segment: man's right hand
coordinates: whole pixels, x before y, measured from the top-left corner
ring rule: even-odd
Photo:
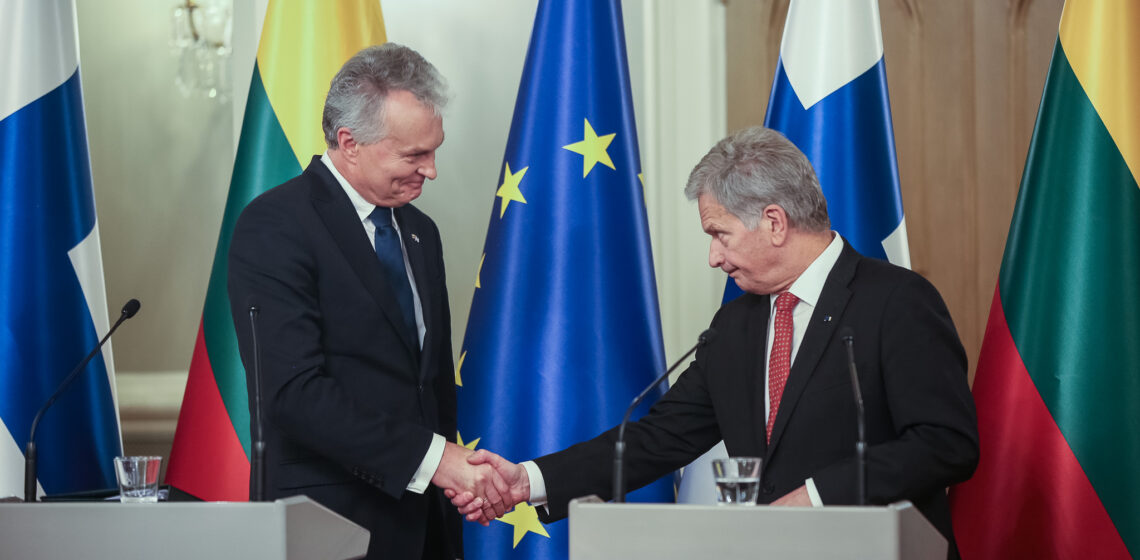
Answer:
[[[511,487],[491,465],[481,464],[485,461],[470,461],[475,452],[448,441],[445,446],[441,461],[431,482],[438,487],[444,489],[449,499],[456,495],[469,496],[465,504],[469,510],[477,510],[479,514],[463,512],[469,519],[487,525],[489,521],[503,515],[513,507],[517,501],[508,502],[508,497],[512,495]]]
[[[530,483],[528,474],[523,466],[511,462],[496,454],[486,450],[479,450],[467,456],[467,462],[474,466],[488,465],[493,468],[498,477],[506,486],[505,490],[500,486],[500,494],[508,511],[519,503],[527,501],[530,496]],[[487,525],[492,518],[487,517],[488,510],[477,495],[470,492],[447,489],[444,493],[458,509],[461,514],[466,516],[467,520]]]

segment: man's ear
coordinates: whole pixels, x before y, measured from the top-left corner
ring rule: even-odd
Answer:
[[[349,162],[355,162],[357,154],[359,150],[359,145],[356,141],[350,129],[346,127],[341,127],[336,131],[337,137],[338,149]]]
[[[763,215],[762,224],[770,230],[771,239],[773,244],[777,246],[783,245],[787,238],[790,225],[787,215],[783,208],[775,204],[771,204],[763,209]]]

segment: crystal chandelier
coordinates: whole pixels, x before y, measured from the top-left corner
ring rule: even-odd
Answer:
[[[177,62],[176,84],[185,97],[200,96],[227,102],[231,94],[229,64],[231,51],[232,13],[232,0],[186,0],[177,2],[171,9],[171,47]]]

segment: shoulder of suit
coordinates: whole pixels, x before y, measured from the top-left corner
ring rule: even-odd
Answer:
[[[932,292],[941,296],[936,287],[924,276],[910,269],[896,265],[880,259],[859,256],[853,286],[860,285],[865,287],[872,286],[882,289],[887,289],[893,292],[896,288],[905,287],[927,293]]]
[[[767,314],[768,310],[768,296],[757,295],[750,293],[745,293],[722,305],[714,318],[714,322],[736,318],[745,318],[758,309]]]

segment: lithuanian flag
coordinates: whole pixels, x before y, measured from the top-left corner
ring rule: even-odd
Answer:
[[[269,0],[253,72],[228,195],[201,322],[167,472],[166,482],[201,499],[239,501],[248,499],[250,460],[250,422],[244,369],[241,363],[227,290],[227,257],[233,228],[243,208],[257,195],[300,174],[313,155],[325,151],[321,122],[324,100],[330,81],[342,64],[362,48],[386,42],[379,0],[297,1]]]
[[[1066,3],[1022,180],[979,361],[974,388],[981,441],[981,460],[974,478],[952,491],[953,523],[963,559],[1131,558],[1140,554],[1140,186],[1140,4],[1134,0],[1070,0]]]

